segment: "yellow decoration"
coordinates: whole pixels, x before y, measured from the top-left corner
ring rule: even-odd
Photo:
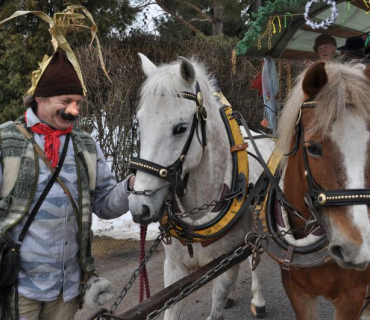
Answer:
[[[92,36],[90,47],[95,39],[99,58],[102,69],[111,82],[106,70],[102,55],[100,43],[96,34],[98,29],[91,14],[85,7],[73,5],[75,6],[68,6],[62,13],[55,13],[53,18],[40,11],[17,11],[8,18],[0,22],[0,25],[17,17],[32,13],[50,25],[49,31],[52,37],[52,43],[55,51],[59,48],[65,51],[68,59],[74,68],[83,87],[83,94],[86,95],[87,91],[83,79],[80,67],[76,57],[65,37],[69,33],[73,30],[79,31],[85,29],[89,29]],[[31,77],[32,87],[26,92],[32,96],[43,73],[50,62],[52,57],[44,56],[43,60],[39,64],[39,68],[32,73]],[[91,21],[92,26],[88,26],[84,24],[85,16]],[[82,10],[83,14],[77,12]]]
[[[281,21],[279,16],[275,16],[272,18],[272,22],[271,22],[273,27],[273,31],[274,35],[276,33],[276,29],[274,23],[275,18],[277,18],[279,26],[279,34],[281,31],[281,27],[282,29],[281,25]]]

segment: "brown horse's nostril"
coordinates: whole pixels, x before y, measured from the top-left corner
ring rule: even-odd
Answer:
[[[330,246],[330,251],[332,254],[334,256],[342,261],[344,261],[343,250],[344,249],[340,246],[332,246],[331,248]]]

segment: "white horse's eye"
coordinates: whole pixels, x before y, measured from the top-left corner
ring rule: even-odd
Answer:
[[[175,135],[180,135],[186,132],[188,125],[185,123],[181,123],[181,124],[176,126],[175,128],[174,126],[173,133]]]

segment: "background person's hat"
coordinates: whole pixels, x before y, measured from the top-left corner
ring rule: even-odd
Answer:
[[[318,47],[325,44],[330,44],[335,46],[336,47],[337,47],[337,43],[334,37],[331,36],[327,34],[321,34],[315,39],[315,43],[313,49],[316,53],[318,51]]]
[[[338,47],[337,50],[354,51],[355,51],[366,48],[365,47],[365,42],[362,37],[358,36],[354,36],[346,39],[345,45],[341,47]]]

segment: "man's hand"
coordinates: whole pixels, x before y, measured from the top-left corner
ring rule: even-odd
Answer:
[[[107,302],[113,298],[115,293],[115,289],[112,283],[105,278],[92,276],[88,281],[86,285],[86,291],[84,297],[84,301],[86,305],[92,308],[100,308]]]

